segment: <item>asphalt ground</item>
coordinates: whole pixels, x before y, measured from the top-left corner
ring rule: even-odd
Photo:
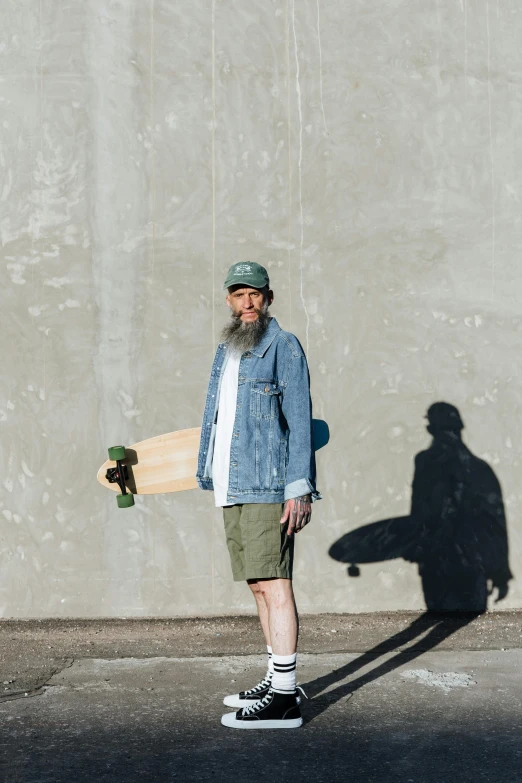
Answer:
[[[297,676],[309,699],[303,700],[304,727],[289,731],[237,731],[220,726],[223,696],[254,684],[265,671],[264,645],[255,617],[162,620],[6,621],[0,622],[0,727],[0,781],[7,783],[80,783],[84,781],[229,781],[247,777],[248,781],[301,781],[305,775],[315,780],[402,781],[409,783],[457,781],[522,781],[522,613],[500,612],[477,617],[412,614],[328,615],[302,617]]]

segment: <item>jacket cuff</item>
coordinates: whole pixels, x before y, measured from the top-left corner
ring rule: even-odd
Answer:
[[[284,499],[285,501],[293,498],[302,496],[307,494],[311,494],[313,503],[317,500],[322,499],[322,495],[314,488],[308,479],[299,479],[292,482],[285,487]]]

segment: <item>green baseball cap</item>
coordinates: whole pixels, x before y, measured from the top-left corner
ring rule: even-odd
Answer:
[[[241,284],[260,289],[269,286],[269,277],[266,269],[256,262],[244,261],[232,265],[228,271],[226,279],[223,288],[226,289],[234,285]]]

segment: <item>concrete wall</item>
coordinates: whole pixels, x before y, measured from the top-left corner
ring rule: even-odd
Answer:
[[[220,518],[211,494],[198,491],[138,499],[134,510],[118,511],[114,498],[94,478],[109,446],[199,424],[210,365],[220,327],[227,316],[220,285],[226,268],[239,259],[259,260],[269,268],[277,298],[272,313],[301,340],[309,356],[315,414],[331,426],[331,443],[318,454],[319,486],[325,498],[315,506],[312,525],[297,539],[296,592],[302,612],[420,609],[425,603],[417,564],[398,559],[360,565],[358,578],[327,554],[332,543],[369,522],[409,514],[414,456],[430,444],[423,415],[439,399],[457,406],[465,424],[464,439],[474,455],[487,461],[501,483],[508,526],[512,573],[508,595],[496,608],[521,607],[522,501],[521,468],[522,228],[521,8],[518,0],[348,0],[255,0],[251,2],[147,0],[6,0],[0,12],[0,169],[2,268],[0,615],[12,617],[216,614],[253,610],[246,586],[232,583]]]

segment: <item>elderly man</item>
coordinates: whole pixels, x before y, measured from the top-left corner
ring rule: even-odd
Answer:
[[[311,519],[311,502],[321,497],[315,486],[315,463],[308,367],[303,350],[296,337],[282,329],[268,311],[274,297],[266,269],[255,262],[241,262],[231,266],[224,284],[232,317],[223,330],[212,368],[203,419],[197,476],[200,488],[214,491],[216,506],[223,508],[225,530],[234,580],[247,582],[254,596],[268,652],[268,669],[265,677],[253,688],[225,698],[223,704],[240,709],[222,716],[222,725],[238,728],[296,728],[302,724],[296,681],[296,654],[298,634],[298,618],[292,585],[294,537]]]

